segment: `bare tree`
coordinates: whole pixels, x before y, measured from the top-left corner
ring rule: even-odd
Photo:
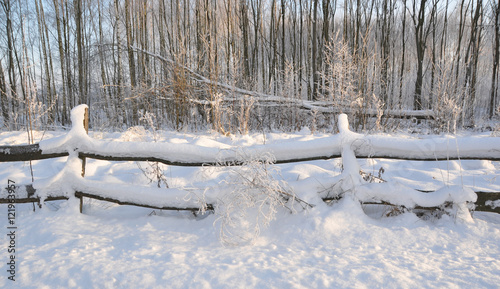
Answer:
[[[470,0],[380,0],[376,1],[362,0],[339,1],[333,0],[223,0],[115,0],[111,1],[95,0],[37,0],[27,5],[28,1],[0,0],[1,26],[0,48],[5,76],[2,109],[4,118],[22,114],[26,91],[26,76],[37,90],[35,96],[45,107],[54,108],[49,120],[67,124],[69,109],[78,103],[89,103],[93,109],[102,110],[108,121],[120,114],[127,125],[137,124],[141,111],[160,113],[158,121],[177,128],[190,127],[193,120],[220,131],[232,130],[238,122],[238,114],[246,104],[233,88],[243,88],[259,97],[247,112],[250,121],[249,126],[272,127],[293,126],[291,119],[301,120],[315,118],[326,120],[330,116],[318,114],[312,117],[307,110],[295,107],[292,113],[304,116],[284,116],[288,110],[273,110],[269,105],[269,99],[278,99],[278,106],[298,105],[301,100],[331,100],[345,98],[344,92],[330,88],[333,82],[344,88],[344,81],[351,80],[353,100],[358,106],[360,128],[368,122],[368,110],[383,104],[382,109],[394,108],[398,102],[401,109],[435,109],[444,88],[451,89],[460,97],[462,120],[478,118],[478,104],[488,108],[483,112],[492,118],[498,105],[499,57],[498,1]],[[341,39],[342,49],[348,49],[334,66],[326,63],[332,39]],[[339,65],[349,65],[350,78],[331,74],[332,67],[340,71]],[[23,55],[40,60],[38,65],[23,71]],[[26,24],[26,47],[21,47],[21,23]],[[193,72],[209,80],[200,85],[192,85],[200,79],[192,76]],[[482,52],[483,45],[492,42],[492,54]],[[343,15],[335,18],[336,9],[342,9]],[[491,84],[480,81],[491,77]],[[173,61],[159,61],[157,56]]]

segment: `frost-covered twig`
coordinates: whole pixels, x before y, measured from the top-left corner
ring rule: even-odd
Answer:
[[[241,245],[251,243],[259,236],[261,229],[267,227],[275,218],[278,211],[283,210],[293,213],[297,211],[293,204],[300,204],[303,209],[313,206],[298,198],[284,180],[280,179],[279,168],[274,164],[275,160],[273,154],[267,153],[258,155],[240,150],[238,154],[242,165],[237,167],[233,166],[229,167],[229,176],[222,182],[223,186],[214,211],[218,216],[216,223],[219,227],[220,242],[227,245]]]

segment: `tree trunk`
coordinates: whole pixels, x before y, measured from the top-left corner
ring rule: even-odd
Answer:
[[[112,119],[111,112],[112,102],[111,91],[109,87],[109,83],[105,67],[104,49],[103,48],[105,42],[103,33],[102,18],[101,0],[97,0],[98,6],[98,29],[99,45],[98,49],[100,66],[100,72],[102,87],[102,97],[106,98],[105,104],[106,108],[105,109],[107,113],[108,119]]]
[[[52,109],[54,102],[52,90],[50,69],[49,68],[49,62],[47,49],[48,43],[45,43],[49,40],[45,36],[45,21],[44,19],[42,1],[36,0],[35,5],[37,18],[39,35],[40,39],[40,44],[42,48],[42,54],[45,77],[47,101],[48,113],[48,121],[52,124],[55,120],[52,114]]]
[[[499,66],[500,44],[500,3],[492,1],[492,4],[494,30],[495,31],[494,35],[493,54],[493,59],[492,76],[490,93],[489,118],[492,119],[494,115],[497,108],[498,88],[498,74]]]
[[[473,127],[475,124],[475,107],[474,107],[476,96],[477,74],[478,57],[479,57],[481,42],[483,25],[482,24],[482,10],[482,0],[477,0],[475,10],[470,11],[473,13],[470,26],[471,28],[470,38],[465,57],[467,63],[465,80],[464,84],[466,93],[463,105],[463,123],[465,127]]]
[[[415,32],[415,39],[417,59],[417,71],[415,84],[414,97],[414,103],[413,108],[416,110],[422,110],[422,95],[423,73],[423,63],[425,54],[426,44],[426,35],[424,34],[425,24],[425,9],[427,0],[421,0],[418,10],[416,8],[416,0],[414,0],[413,5],[413,14],[412,16],[414,24]]]
[[[432,25],[428,24],[426,28],[426,22],[425,18],[426,16],[427,0],[420,0],[419,6],[417,10],[417,5],[416,0],[414,0],[412,8],[412,17],[414,25],[415,31],[415,38],[417,57],[417,72],[415,84],[414,99],[414,110],[423,110],[423,102],[422,93],[424,70],[424,60],[428,36],[430,32]],[[438,4],[439,0],[434,0],[431,8],[428,22],[431,24],[435,16],[437,4]]]
[[[14,61],[14,51],[15,53],[14,42],[12,25],[11,12],[11,5],[10,0],[5,0],[1,2],[5,15],[6,27],[7,41],[8,59],[7,70],[9,78],[9,92],[12,102],[17,96],[17,92],[16,77]],[[15,108],[13,104],[12,109]]]
[[[1,109],[3,121],[3,126],[8,129],[10,130],[10,120],[9,116],[10,114],[9,109],[9,105],[7,91],[7,84],[5,80],[3,66],[0,58],[0,93]]]
[[[68,102],[66,114],[68,116],[69,109],[75,106],[76,101],[75,100],[75,96],[74,81],[71,66],[71,56],[69,39],[70,39],[69,15],[69,9],[66,0],[61,0],[61,8],[63,12],[62,15],[63,26],[64,44],[64,48],[66,77],[67,95]]]
[[[330,14],[330,0],[323,0],[322,3],[323,16],[322,31],[322,35],[320,44],[318,48],[318,56],[319,54],[318,63],[318,67],[319,73],[325,73],[323,65],[323,59],[325,56],[324,49],[329,41],[329,32],[330,20],[329,22]],[[328,87],[329,83],[326,78],[325,82],[317,86],[322,87]],[[323,88],[320,88],[319,91],[320,94],[324,94]],[[319,81],[321,81],[320,75],[318,75]]]
[[[243,44],[242,42],[243,50],[243,79],[246,81],[250,78],[250,71],[249,40],[249,29],[248,8],[247,4],[245,0],[240,0],[240,12],[241,22],[242,38]]]
[[[312,95],[311,100],[318,100],[318,80],[319,78],[317,65],[318,61],[318,45],[317,26],[318,16],[317,18],[318,10],[318,0],[313,0],[313,10],[312,33],[311,39],[312,43],[311,65],[312,73]]]
[[[399,106],[400,110],[402,108],[403,98],[403,81],[405,69],[405,65],[406,43],[406,18],[407,10],[406,1],[404,1],[403,15],[402,26],[402,38],[401,36],[402,41],[401,56],[401,61],[399,77]]]
[[[125,26],[127,42],[127,48],[129,64],[130,82],[132,88],[136,87],[136,68],[134,55],[132,47],[133,43],[132,32],[131,23],[130,25],[131,20],[130,11],[130,0],[125,0]]]
[[[76,31],[76,35],[78,59],[78,77],[79,99],[78,103],[82,104],[86,104],[87,100],[85,92],[86,87],[85,80],[85,73],[84,66],[85,64],[83,59],[84,57],[84,36],[82,18],[82,0],[74,0],[75,17]]]
[[[281,33],[282,31],[281,40],[281,82],[283,86],[285,83],[285,66],[286,62],[285,37],[285,26],[286,28],[285,20],[286,8],[285,4],[285,0],[281,0]]]
[[[62,102],[62,108],[61,123],[64,127],[68,121],[67,108],[66,85],[66,75],[65,68],[66,70],[65,56],[63,46],[63,37],[61,27],[60,7],[57,0],[53,0],[54,9],[56,16],[57,37],[58,48],[60,60],[61,78],[62,78],[61,84],[62,98],[61,96]]]
[[[303,68],[303,39],[303,22],[304,24],[303,15],[303,7],[302,0],[299,0],[299,11],[300,15],[299,30],[299,59],[298,61],[299,65],[298,71],[299,69],[299,76],[298,74],[299,84],[299,96],[302,98]]]
[[[383,0],[382,5],[382,20],[380,35],[381,33],[381,39],[380,43],[381,51],[380,59],[381,63],[381,70],[380,83],[381,88],[380,97],[382,98],[385,108],[388,103],[388,75],[390,48],[390,40],[389,42],[391,32],[390,27],[390,14],[393,12],[388,10],[390,9],[388,2],[389,0]]]
[[[123,97],[122,92],[122,83],[123,85],[122,76],[122,61],[121,56],[122,52],[121,49],[120,26],[119,0],[114,0],[115,10],[115,32],[117,44],[117,55],[116,76],[115,82],[116,84],[116,93],[114,102],[115,108],[115,113],[124,113],[125,107],[122,101]]]
[[[457,48],[455,53],[456,59],[454,58],[455,64],[456,62],[455,75],[455,82],[458,84],[459,82],[460,67],[461,59],[461,47],[463,35],[466,23],[465,22],[465,15],[467,12],[469,5],[468,3],[466,8],[465,5],[465,0],[462,0],[460,5],[459,20],[459,26],[458,31]],[[458,85],[454,86],[458,89]]]
[[[272,0],[271,5],[271,15],[269,31],[269,60],[268,83],[273,85],[272,94],[276,94],[276,80],[275,75],[277,56],[277,38],[276,33],[277,35],[276,22],[277,22],[276,17],[276,0]]]

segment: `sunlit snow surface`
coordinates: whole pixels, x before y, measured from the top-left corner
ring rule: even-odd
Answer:
[[[269,227],[263,229],[253,245],[226,247],[220,244],[215,214],[196,218],[190,213],[167,212],[86,200],[83,214],[79,214],[79,201],[75,200],[49,203],[34,212],[31,204],[17,205],[17,254],[18,262],[16,282],[9,281],[5,264],[0,272],[0,288],[497,288],[500,283],[500,214],[474,212],[474,223],[463,223],[446,216],[433,220],[423,220],[410,213],[392,217],[379,217],[384,213],[365,207],[367,213],[349,197],[329,206],[317,200],[316,192],[328,189],[331,179],[341,174],[341,160],[335,159],[279,165],[281,175],[302,198],[314,203],[316,207],[293,215],[281,210]],[[365,172],[377,175],[381,167],[385,171],[381,176],[384,180],[416,189],[433,190],[446,186],[467,186],[476,191],[500,191],[500,163],[485,161],[457,161],[427,162],[368,159],[357,161]],[[307,130],[294,134],[254,134],[247,136],[224,137],[214,134],[188,134],[158,131],[157,141],[173,144],[192,144],[216,149],[231,146],[246,146],[328,138],[328,134],[311,134]],[[156,187],[144,175],[135,162],[108,162],[88,159],[86,179],[120,185],[129,184]],[[223,170],[210,167],[192,168],[165,166],[164,173],[170,188],[217,188],[228,174]],[[9,179],[19,183],[31,183],[30,163],[13,163],[0,163],[0,184],[6,187]],[[89,133],[95,139],[126,141],[153,141],[152,133],[137,129],[122,133]],[[64,168],[66,158],[32,162],[35,181],[50,177]],[[0,262],[7,263],[7,205],[0,205],[0,223],[1,227]],[[27,136],[18,132],[2,132],[0,136],[0,145],[25,144]],[[64,134],[60,132],[36,132],[35,140],[47,139]]]

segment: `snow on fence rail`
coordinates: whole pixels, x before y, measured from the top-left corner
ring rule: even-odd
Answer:
[[[85,158],[115,161],[155,161],[170,165],[182,166],[223,165],[239,165],[245,161],[239,155],[236,148],[223,149],[202,147],[190,144],[181,144],[103,141],[89,137],[85,128],[88,123],[87,105],[79,105],[71,111],[72,128],[66,135],[42,141],[38,144],[14,146],[0,146],[0,162],[26,161],[68,156],[65,167],[57,174],[51,178],[35,181],[33,185],[16,186],[16,202],[35,202],[60,199],[67,199],[73,195],[81,199],[86,197],[123,204],[162,209],[187,210],[212,209],[217,200],[215,196],[199,194],[195,190],[175,189],[161,189],[146,187],[111,184],[84,179]],[[498,208],[490,208],[484,204],[500,198],[500,193],[473,192],[470,188],[456,187],[446,187],[434,192],[422,192],[393,183],[367,183],[361,176],[356,158],[386,158],[428,161],[466,159],[479,159],[500,161],[500,138],[496,137],[485,138],[471,137],[446,137],[427,139],[406,139],[387,136],[363,135],[350,131],[347,116],[341,113],[338,120],[339,133],[326,138],[302,142],[292,142],[284,144],[255,145],[248,148],[256,155],[271,153],[275,158],[277,163],[286,163],[342,157],[344,172],[328,182],[339,191],[333,194],[322,196],[324,200],[349,193],[361,202],[387,203],[407,208],[426,207],[437,207],[446,203],[454,205],[458,211],[468,211],[467,204],[478,201],[476,209],[500,212]],[[9,203],[5,189],[0,194],[0,203]]]

